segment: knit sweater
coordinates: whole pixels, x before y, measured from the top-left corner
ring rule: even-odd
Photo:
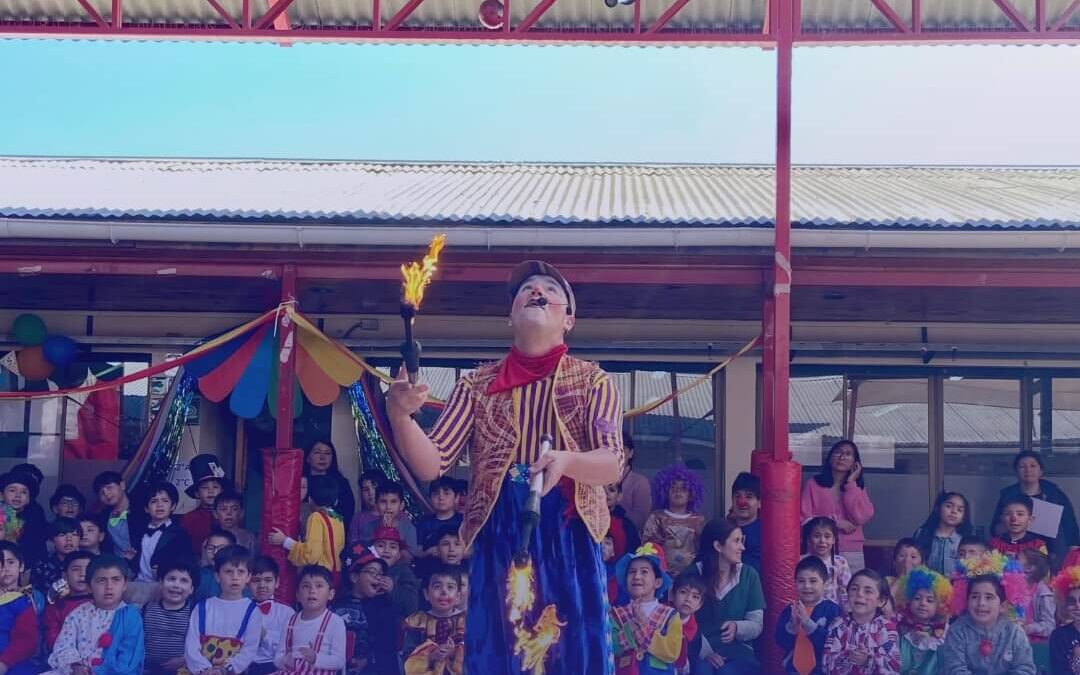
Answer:
[[[1020,626],[1004,617],[1000,617],[996,623],[988,628],[982,628],[976,625],[968,614],[964,614],[950,626],[943,647],[943,672],[953,675],[1036,675],[1030,643]]]

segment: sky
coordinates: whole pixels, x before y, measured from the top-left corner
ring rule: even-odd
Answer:
[[[0,40],[0,75],[5,99],[0,106],[0,155],[226,157],[463,161],[771,163],[774,157],[775,54],[758,48],[660,48],[485,46],[294,45]],[[1080,47],[932,47],[799,48],[795,53],[793,152],[796,163],[1080,165]]]

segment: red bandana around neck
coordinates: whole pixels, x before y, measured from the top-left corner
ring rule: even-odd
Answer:
[[[569,350],[565,344],[561,344],[545,354],[537,357],[531,357],[524,354],[512,347],[508,356],[501,362],[498,373],[487,389],[487,394],[495,394],[544,379],[556,369],[562,357]]]

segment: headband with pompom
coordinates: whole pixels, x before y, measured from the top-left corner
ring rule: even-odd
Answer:
[[[957,616],[966,610],[968,590],[970,581],[979,576],[990,575],[998,578],[1005,593],[1005,600],[1016,618],[1022,619],[1032,600],[1032,591],[1021,564],[1017,559],[1008,557],[998,551],[993,551],[959,560],[953,578],[953,611]]]
[[[949,581],[942,575],[924,566],[920,566],[912,570],[898,581],[897,601],[903,609],[909,604],[919,590],[930,590],[937,601],[938,615],[948,617],[951,613],[952,608],[953,588]]]
[[[1075,565],[1061,570],[1057,576],[1055,576],[1051,584],[1058,595],[1063,598],[1067,596],[1070,591],[1076,589],[1080,589],[1080,565]]]

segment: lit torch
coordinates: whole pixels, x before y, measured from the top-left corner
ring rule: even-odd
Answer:
[[[445,245],[446,234],[439,234],[432,239],[427,253],[420,262],[414,262],[401,266],[403,280],[400,313],[403,320],[405,338],[401,348],[401,353],[404,360],[409,383],[416,384],[417,378],[421,346],[413,337],[413,326],[416,314],[419,310],[425,290],[436,270],[439,255]]]

